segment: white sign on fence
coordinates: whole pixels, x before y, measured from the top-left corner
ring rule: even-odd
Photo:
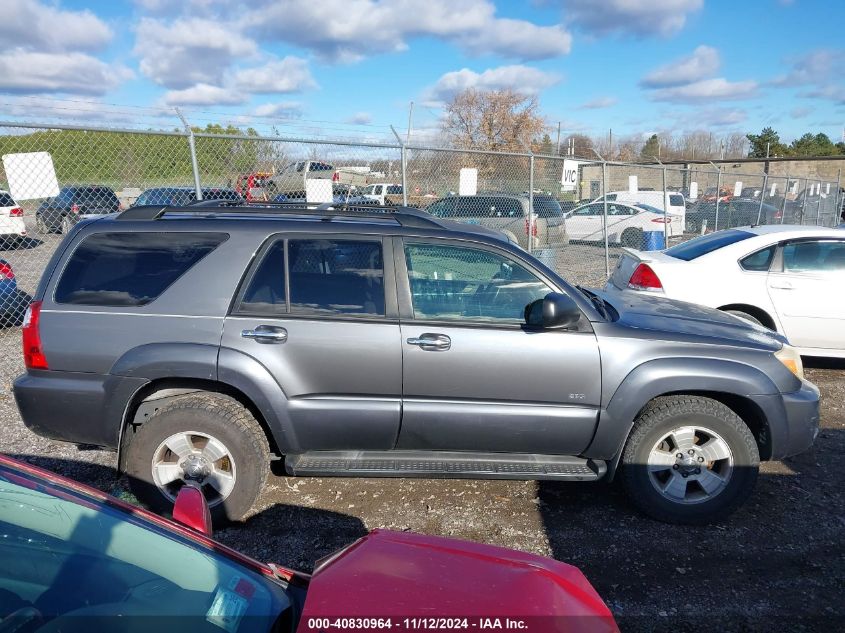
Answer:
[[[638,191],[638,179],[637,175],[629,175],[628,180],[628,190],[633,193]]]
[[[59,193],[59,187],[51,155],[47,152],[34,152],[30,153],[7,154],[2,156],[3,165],[9,186],[11,196],[17,201],[56,197]]]
[[[742,181],[736,181],[734,189],[733,196],[738,197],[740,196],[743,188],[743,184]]]
[[[777,183],[772,183],[770,192],[769,196],[773,198],[776,194],[777,190]]]
[[[308,178],[306,181],[306,201],[317,203],[330,203],[334,201],[333,196],[332,181],[328,179],[314,179]]]
[[[830,183],[826,183],[825,192],[826,194],[830,194],[830,189],[831,185]]]
[[[461,168],[459,176],[459,195],[477,195],[477,184],[478,170],[475,168]]]
[[[690,183],[689,194],[689,200],[696,200],[698,196],[698,183],[694,181]]]
[[[561,182],[562,187],[561,188],[562,191],[575,191],[577,186],[578,178],[578,162],[573,160],[565,159],[563,162],[563,168]]]

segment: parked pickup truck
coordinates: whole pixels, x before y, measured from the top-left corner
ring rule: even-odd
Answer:
[[[328,179],[335,183],[351,185],[358,187],[366,186],[367,182],[366,174],[349,168],[336,168],[332,165],[321,161],[308,160],[292,163],[266,181],[266,185],[268,197],[272,198],[281,193],[293,197],[305,197],[307,179]]]

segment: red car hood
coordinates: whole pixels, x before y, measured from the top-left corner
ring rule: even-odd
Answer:
[[[446,538],[382,530],[376,530],[318,565],[309,585],[300,626],[315,617],[439,617],[532,618],[527,630],[618,631],[612,615],[580,570],[570,565],[539,556],[498,547]]]

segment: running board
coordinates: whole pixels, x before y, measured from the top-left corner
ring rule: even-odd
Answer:
[[[318,451],[285,457],[285,468],[290,475],[299,476],[391,477],[547,480],[593,481],[603,478],[607,470],[605,462],[567,456],[523,454],[483,453],[431,451]]]

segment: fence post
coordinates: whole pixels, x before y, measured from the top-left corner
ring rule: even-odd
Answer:
[[[401,160],[401,180],[402,190],[403,206],[408,206],[407,181],[407,152],[405,143],[392,125],[390,127],[400,146]]]
[[[715,204],[715,212],[714,225],[713,230],[718,231],[719,208],[721,188],[721,167],[716,166],[712,161],[710,164],[717,168],[717,182]]]
[[[805,177],[805,184],[804,193],[802,201],[801,212],[801,225],[805,225],[805,218],[806,204],[808,195],[808,191],[809,179]]]
[[[840,199],[841,179],[841,168],[839,168],[837,176],[835,200],[833,214],[833,220],[832,225],[834,226],[841,222],[845,222],[845,217],[841,217],[843,213],[842,208],[842,200]]]
[[[821,186],[822,182],[820,179],[819,181],[818,197],[817,204],[817,210],[816,225],[819,226],[820,224],[820,217],[821,195]]]
[[[760,199],[760,203],[758,211],[757,222],[755,222],[759,225],[761,221],[762,211],[768,183],[768,171],[764,175],[764,180],[763,185],[761,191]]]
[[[787,198],[788,193],[789,195],[789,170],[787,166],[785,183],[784,192],[782,200],[781,211],[781,219],[780,223],[783,224],[785,220],[785,209]]]
[[[603,207],[603,230],[605,255],[606,277],[608,280],[610,277],[609,252],[608,223],[608,209],[607,190],[608,186],[607,177],[607,162],[602,158],[602,185]],[[643,248],[641,244],[639,248]]]
[[[534,190],[534,166],[535,164],[533,151],[529,156],[529,195],[528,226],[528,251],[530,254],[533,250],[532,246],[534,230],[534,224],[535,220],[533,203],[534,197],[533,188]]]
[[[662,172],[664,219],[663,227],[664,229],[664,247],[669,248],[668,238],[669,240],[669,227],[668,223],[669,219],[668,204],[667,177],[667,172],[665,167],[663,167]]]
[[[202,194],[202,190],[198,164],[196,153],[194,133],[187,121],[179,109],[176,107],[176,113],[184,125],[187,135],[193,173],[196,199],[199,201],[203,200]]]

